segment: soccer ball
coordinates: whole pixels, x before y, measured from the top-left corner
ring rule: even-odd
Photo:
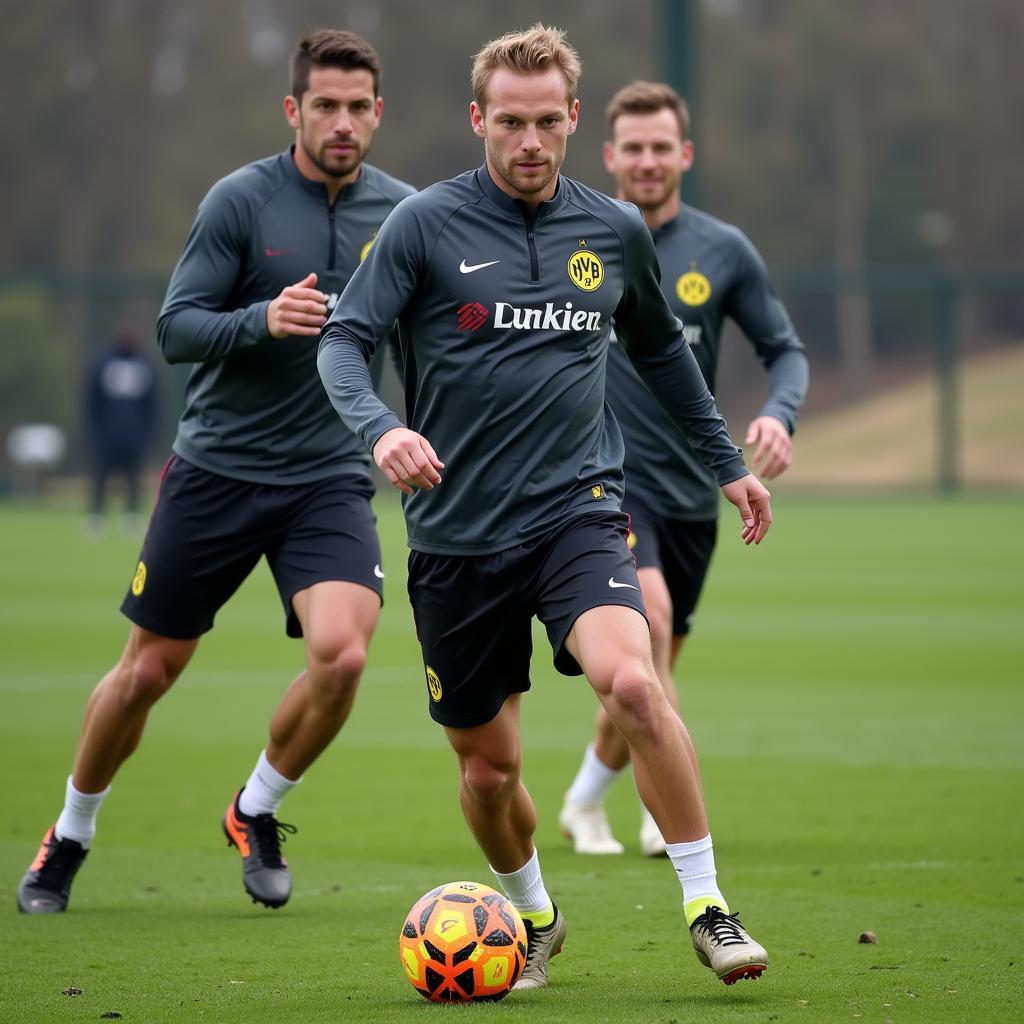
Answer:
[[[496,1001],[507,995],[524,968],[527,944],[525,926],[518,912],[503,895],[488,886],[468,881],[456,881],[434,888],[419,899],[409,911],[399,939],[400,960],[413,987],[430,1001],[441,1002]]]

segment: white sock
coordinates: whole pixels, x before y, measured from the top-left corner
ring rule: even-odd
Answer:
[[[717,883],[717,874],[714,857],[712,840],[710,834],[703,838],[692,842],[666,844],[666,851],[676,871],[683,890],[684,906],[694,900],[706,898],[709,903],[718,900],[723,908],[728,909]]]
[[[578,772],[566,795],[567,802],[577,805],[588,806],[598,806],[602,804],[608,789],[621,772],[605,765],[596,754],[593,744],[587,747]]]
[[[70,775],[66,785],[65,803],[54,830],[57,837],[76,841],[86,849],[90,847],[96,831],[96,818],[101,805],[111,789],[109,785],[101,792],[94,794],[81,793],[74,786]]]
[[[301,777],[296,780],[287,779],[268,762],[265,749],[261,754],[239,798],[239,808],[244,815],[251,816],[268,813],[275,815],[286,794],[301,781]]]
[[[514,907],[522,914],[528,914],[535,919],[535,923],[542,926],[550,922],[536,920],[537,916],[552,911],[553,905],[545,887],[540,870],[538,853],[535,849],[531,858],[523,867],[513,873],[503,874],[491,869],[500,886]]]

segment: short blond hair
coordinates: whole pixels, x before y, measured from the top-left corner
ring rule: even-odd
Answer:
[[[566,41],[564,31],[538,22],[525,31],[508,33],[486,44],[474,57],[471,80],[474,99],[482,110],[485,106],[487,89],[493,73],[501,67],[521,73],[534,73],[557,67],[566,79],[568,106],[575,101],[578,82],[582,69],[582,62],[575,48]]]

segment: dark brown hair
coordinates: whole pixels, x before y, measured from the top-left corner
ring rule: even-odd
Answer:
[[[622,114],[652,114],[664,109],[670,109],[675,115],[679,125],[681,139],[685,140],[689,137],[690,123],[690,115],[687,103],[672,87],[664,83],[656,83],[644,81],[635,81],[621,89],[613,96],[606,109],[606,114],[611,134],[614,135],[615,120]]]
[[[380,95],[381,63],[378,54],[368,42],[356,33],[341,30],[321,29],[308,35],[298,43],[292,55],[290,64],[291,84],[291,95],[299,101],[309,85],[310,70],[314,67],[333,67],[348,71],[362,69],[369,71],[373,78],[374,96]]]

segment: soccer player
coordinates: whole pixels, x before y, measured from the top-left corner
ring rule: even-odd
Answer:
[[[143,521],[140,516],[140,478],[143,465],[157,431],[159,420],[159,390],[155,364],[143,348],[138,332],[127,322],[119,327],[111,344],[96,357],[88,368],[83,397],[85,433],[92,458],[92,482],[89,509],[83,523],[83,532],[89,540],[99,540],[105,535],[107,523],[107,482],[113,474],[123,476],[126,492],[122,529],[127,534],[137,535]]]
[[[698,958],[728,983],[765,970],[767,954],[741,927],[719,890],[695,759],[685,728],[664,695],[651,661],[650,637],[622,511],[622,437],[605,404],[605,367],[613,315],[624,348],[741,512],[744,541],[759,543],[771,523],[769,494],[744,466],[658,286],[655,249],[638,211],[560,175],[568,138],[577,127],[579,58],[560,30],[539,25],[489,42],[475,57],[470,122],[485,148],[485,164],[405,200],[391,215],[322,331],[319,371],[342,419],[365,441],[388,480],[402,492],[411,550],[408,586],[424,660],[430,713],[442,725],[459,761],[461,808],[500,885],[525,918],[529,938],[527,964],[517,988],[545,985],[549,961],[565,940],[566,921],[547,893],[533,842],[536,812],[521,779],[520,701],[530,684],[531,617],[536,614],[547,627],[557,669],[568,675],[584,674],[629,744],[641,793],[669,841]],[[374,394],[365,361],[397,318],[405,354],[408,427]]]
[[[614,95],[607,110],[611,138],[604,146],[605,167],[615,177],[618,198],[637,204],[652,235],[661,268],[661,286],[710,389],[714,391],[722,322],[727,315],[741,327],[768,372],[768,399],[746,431],[746,444],[756,446],[750,463],[764,479],[774,479],[791,464],[791,437],[809,380],[805,351],[754,247],[739,230],[681,202],[679,184],[694,159],[687,104],[669,85],[636,81]],[[625,441],[626,510],[631,520],[630,540],[650,624],[655,668],[670,703],[679,708],[672,672],[689,629],[716,541],[719,502],[717,482],[687,442],[671,429],[671,419],[652,399],[621,345],[610,347],[607,394]],[[599,708],[595,737],[568,792],[559,816],[560,827],[582,854],[618,854],[625,848],[613,837],[603,804],[608,788],[629,761],[629,746],[606,712]],[[665,855],[666,843],[649,811],[641,806],[640,847],[649,856]]]
[[[285,117],[296,135],[289,150],[239,169],[214,185],[202,203],[173,276],[158,321],[158,341],[168,361],[193,363],[177,435],[130,587],[121,608],[132,624],[125,652],[89,698],[64,807],[19,886],[18,909],[34,914],[65,911],[72,881],[92,844],[97,813],[115,774],[140,741],[149,710],[182,673],[217,612],[265,555],[284,606],[287,635],[305,638],[305,668],[287,690],[270,723],[268,744],[222,820],[226,838],[241,854],[243,885],[254,901],[277,908],[289,899],[292,878],[279,844],[295,828],[277,821],[278,806],[340,729],[350,711],[380,608],[383,573],[370,500],[373,490],[366,451],[336,417],[316,373],[316,340],[327,315],[391,210],[414,189],[364,162],[383,109],[378,55],[364,39],[350,32],[321,30],[301,40],[291,58],[291,93],[284,101]]]

